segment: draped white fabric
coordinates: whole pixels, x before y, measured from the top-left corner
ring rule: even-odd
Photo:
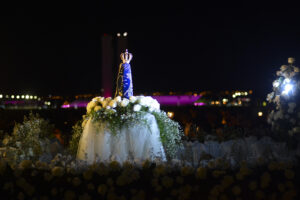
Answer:
[[[115,134],[112,134],[112,131],[107,128],[106,124],[94,124],[90,118],[84,128],[79,144],[77,155],[77,159],[87,161],[87,163],[91,164],[95,162],[105,162],[115,160],[119,162],[139,160],[138,161],[148,160],[153,161],[158,159],[165,161],[166,159],[163,147],[160,138],[160,134],[155,117],[148,113],[145,117],[149,126],[141,123],[137,124],[132,124],[128,127],[124,127]]]

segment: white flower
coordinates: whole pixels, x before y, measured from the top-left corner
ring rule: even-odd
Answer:
[[[108,102],[105,100],[101,102],[103,108],[106,108]]]
[[[150,107],[149,110],[149,112],[153,112],[155,109],[152,107]]]
[[[129,104],[129,100],[125,98],[121,101],[121,106],[124,107],[125,107]]]
[[[147,99],[143,97],[142,97],[138,99],[138,103],[143,106],[148,106],[148,99]]]
[[[159,111],[160,109],[160,105],[156,99],[153,99],[151,106],[154,110]]]
[[[102,102],[104,99],[104,97],[96,97],[91,100],[93,101]]]
[[[90,113],[96,105],[96,102],[94,101],[90,101],[87,106],[87,113]]]
[[[137,97],[133,96],[132,95],[129,99],[129,100],[131,103],[135,103],[137,101]]]
[[[137,112],[141,110],[141,105],[137,104],[135,105],[134,105],[133,109],[136,113]]]
[[[117,106],[117,102],[115,100],[111,100],[108,105],[112,108],[115,108]]]
[[[117,102],[121,102],[122,100],[121,96],[117,96],[117,98],[116,96],[114,100]]]
[[[94,110],[97,111],[99,111],[101,108],[101,106],[95,106]]]

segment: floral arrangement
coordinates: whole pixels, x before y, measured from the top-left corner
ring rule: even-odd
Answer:
[[[69,142],[68,151],[71,155],[76,155],[78,149],[78,145],[80,140],[81,134],[82,136],[83,129],[82,124],[82,120],[78,120],[74,126],[72,126],[72,136]]]
[[[12,166],[0,159],[0,195],[12,199],[36,199],[34,198],[50,199],[137,199],[141,200],[146,199],[250,199],[299,199],[299,193],[296,188],[299,188],[299,166],[294,166],[287,163],[275,162],[262,164],[255,168],[249,168],[245,164],[234,170],[224,167],[219,168],[214,166],[193,168],[188,166],[177,166],[151,163],[146,161],[139,166],[129,163],[125,163],[121,166],[118,162],[105,163],[97,163],[88,167],[84,170],[76,170],[70,166],[57,165],[53,166],[39,161],[35,162],[25,160],[16,166]],[[65,158],[62,156],[60,164]]]
[[[297,104],[300,99],[300,95],[299,93],[300,89],[299,68],[294,66],[294,62],[295,62],[294,58],[288,58],[288,65],[282,65],[279,71],[277,71],[277,76],[280,77],[273,82],[273,91],[267,95],[267,101],[275,106],[274,110],[272,110],[268,117],[268,121],[272,126],[273,130],[280,133],[288,133],[292,135],[296,133],[300,133],[300,108]]]
[[[46,120],[42,118],[37,114],[30,113],[28,117],[24,116],[24,120],[22,124],[17,123],[14,127],[12,135],[6,135],[3,140],[2,144],[5,150],[1,156],[5,159],[15,163],[17,163],[27,159],[34,160],[38,160],[44,154],[50,154],[49,146],[51,142],[51,138],[54,138],[53,131],[54,133],[54,125],[51,124]]]
[[[178,148],[181,144],[181,137],[183,134],[179,124],[169,118],[165,112],[160,110],[160,105],[156,100],[149,96],[131,96],[129,99],[118,96],[112,99],[111,97],[106,98],[102,97],[97,97],[93,98],[91,102],[88,103],[87,108],[87,114],[83,116],[83,120],[82,124],[83,128],[90,118],[94,123],[105,122],[110,130],[112,130],[112,134],[117,134],[119,130],[123,127],[129,126],[133,124],[143,124],[147,126],[147,120],[143,117],[147,114],[151,114],[155,116],[160,132],[161,140],[168,158],[173,158]]]

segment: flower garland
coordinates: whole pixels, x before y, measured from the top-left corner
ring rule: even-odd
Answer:
[[[118,96],[113,99],[110,97],[106,98],[102,97],[96,97],[91,100],[87,106],[87,114],[83,116],[82,128],[84,127],[90,118],[94,124],[103,124],[104,121],[108,127],[114,135],[118,134],[119,130],[123,127],[127,127],[133,124],[142,124],[148,126],[148,121],[143,117],[147,114],[151,114],[155,116],[160,132],[161,140],[166,152],[167,156],[170,158],[174,156],[180,144],[182,133],[181,129],[179,124],[170,119],[165,112],[160,110],[160,105],[156,100],[149,96],[131,96],[129,99]]]

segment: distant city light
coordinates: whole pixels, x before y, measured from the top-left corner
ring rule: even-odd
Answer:
[[[4,95],[0,94],[0,98],[3,98],[3,96]]]
[[[117,37],[120,37],[122,35],[119,33],[117,33]]]
[[[258,114],[259,117],[262,117],[263,116],[263,112],[259,111]]]
[[[264,107],[268,104],[264,101],[262,104]]]
[[[174,116],[174,112],[167,112],[167,114],[169,118],[173,118]]]
[[[21,97],[18,95],[15,97],[18,99]]]
[[[228,101],[229,100],[225,98],[222,100],[223,104],[226,104]]]
[[[11,98],[14,99],[16,97],[13,95],[11,95]]]
[[[125,37],[129,34],[126,32],[124,32],[123,35]]]
[[[26,94],[25,99],[29,99],[29,95],[27,95]]]
[[[30,96],[30,99],[33,99],[33,96]]]
[[[23,95],[21,95],[21,98],[24,99],[26,97]]]
[[[37,99],[37,96],[34,96],[34,99]]]

